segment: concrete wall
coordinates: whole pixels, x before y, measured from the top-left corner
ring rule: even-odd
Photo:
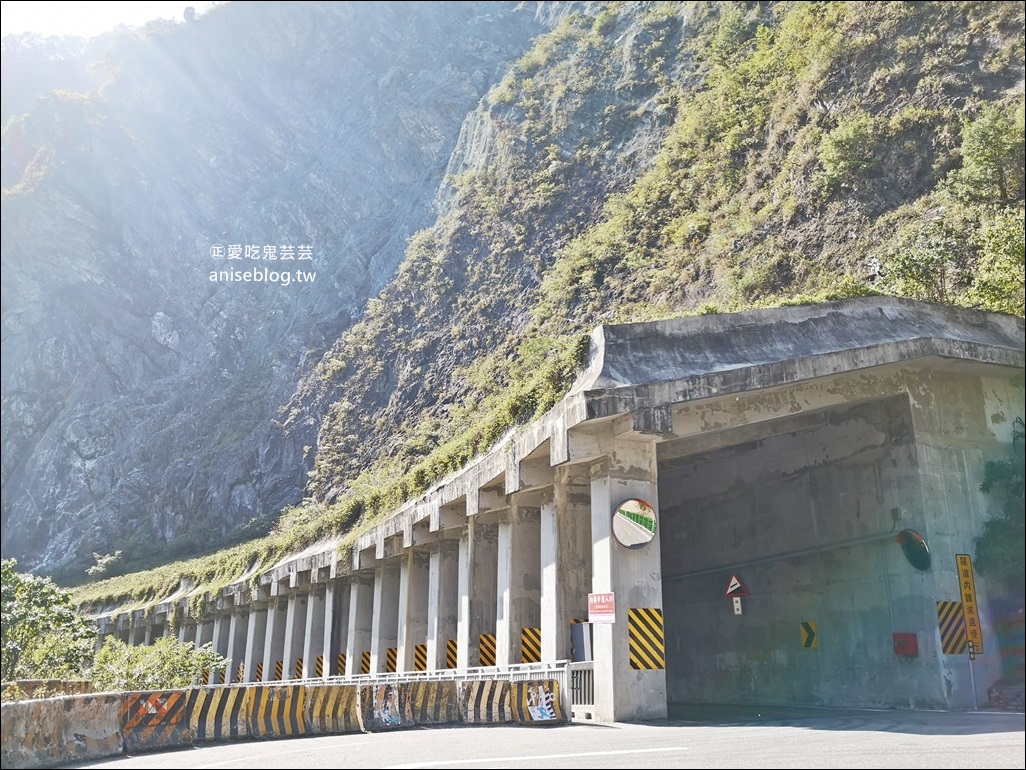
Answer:
[[[973,377],[934,371],[922,371],[909,382],[925,510],[929,512],[929,536],[937,600],[960,601],[959,578],[956,572],[956,554],[967,554],[975,560],[975,538],[982,532],[985,519],[999,508],[997,502],[979,491],[985,461],[1006,458],[1010,450],[1012,424],[1024,414],[1024,393],[1022,381]],[[940,676],[949,692],[952,707],[969,708],[987,701],[987,687],[1002,676],[1001,653],[997,631],[1001,619],[1020,610],[1021,585],[1016,592],[994,583],[974,569],[974,575],[985,649],[974,661],[976,687],[975,700],[967,655],[939,656]]]
[[[67,762],[102,758],[120,754],[123,749],[121,722],[122,695],[117,694],[67,696],[48,699],[7,703],[0,706],[0,717],[2,741],[2,767],[7,768],[51,767]]]
[[[904,558],[893,536],[910,526],[929,538],[929,516],[922,503],[916,447],[908,398],[896,397],[849,407],[838,407],[774,424],[780,434],[671,461],[660,468],[669,701],[818,704],[838,706],[945,707],[948,699],[937,671],[935,572],[918,572]],[[893,632],[918,634],[920,657],[907,658],[894,655]],[[724,596],[731,575],[736,573],[752,596],[742,599],[743,615],[735,616],[732,601]],[[806,648],[801,623],[814,624],[817,646]],[[903,512],[896,523],[891,516],[897,507]]]

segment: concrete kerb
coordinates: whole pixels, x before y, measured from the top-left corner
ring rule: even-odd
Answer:
[[[123,698],[121,694],[89,694],[3,704],[0,708],[0,722],[2,726],[0,741],[0,753],[5,768],[29,768],[44,767],[71,761],[91,760],[119,755],[125,750],[121,728],[121,714]]]
[[[517,723],[528,724],[564,721],[557,680],[511,683],[505,680],[472,681],[461,684],[451,680],[363,685],[266,683],[244,686],[199,687],[177,690],[78,695],[3,704],[0,749],[5,769],[31,768],[188,746],[203,741],[218,741],[249,737],[273,739],[311,734],[337,734],[398,729],[421,725]],[[555,718],[539,710],[540,706],[556,703]]]
[[[544,725],[563,724],[569,721],[563,705],[563,700],[558,680],[550,679],[548,680],[522,681],[512,682],[510,697],[513,719],[516,723],[528,725]]]

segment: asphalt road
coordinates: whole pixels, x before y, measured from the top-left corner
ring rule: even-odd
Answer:
[[[477,726],[414,729],[391,732],[222,744],[73,765],[67,767],[212,769],[295,768],[541,768],[923,768],[1023,768],[1026,763],[1026,726],[1023,713],[971,712],[873,711],[779,708],[700,707],[675,709],[674,719],[650,723],[599,725],[579,723],[557,727]]]

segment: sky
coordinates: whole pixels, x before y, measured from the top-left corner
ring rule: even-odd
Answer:
[[[3,36],[25,32],[33,32],[43,36],[62,35],[94,36],[113,29],[120,24],[137,26],[157,18],[182,20],[184,7],[193,6],[199,14],[213,3],[207,2],[169,2],[165,1],[145,2],[86,2],[50,2],[23,0],[1,0],[0,5]]]

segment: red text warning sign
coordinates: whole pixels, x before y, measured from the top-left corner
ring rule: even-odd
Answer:
[[[614,593],[590,593],[588,598],[589,614],[589,621],[592,623],[615,623],[615,606]]]

